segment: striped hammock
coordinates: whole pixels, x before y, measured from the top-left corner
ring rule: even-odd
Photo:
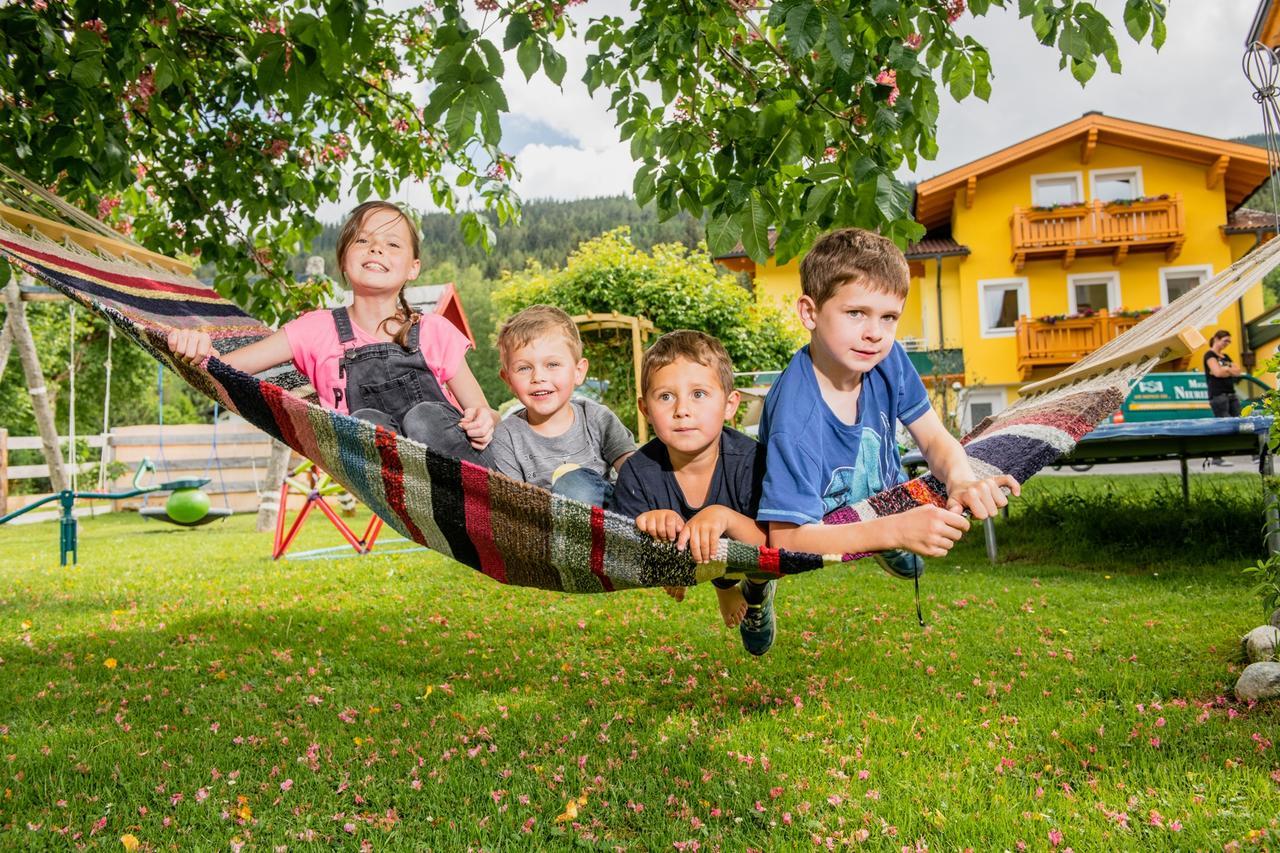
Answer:
[[[593,593],[640,587],[688,585],[720,577],[766,580],[848,562],[861,555],[813,555],[722,540],[714,562],[696,566],[688,554],[639,533],[631,520],[433,452],[430,448],[316,404],[304,377],[286,366],[253,377],[212,358],[201,368],[174,360],[165,344],[170,328],[196,328],[208,331],[219,354],[231,352],[272,332],[169,260],[122,242],[107,254],[102,237],[0,206],[0,255],[113,324],[195,388],[315,462],[403,536],[469,566],[502,583],[579,593]],[[1208,324],[1280,260],[1280,241],[1272,241],[1047,383],[1028,386],[1019,402],[978,426],[963,442],[978,476],[1008,473],[1021,483],[1071,449],[1078,440],[1120,406],[1132,383],[1161,361],[1197,347],[1195,328]],[[946,501],[943,484],[927,474],[829,516],[831,523],[855,522]]]

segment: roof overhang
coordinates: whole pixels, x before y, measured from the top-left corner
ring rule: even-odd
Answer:
[[[1272,0],[1263,0],[1259,4],[1249,31],[1246,46],[1259,42],[1270,48],[1275,48],[1280,42],[1280,5]]]
[[[1080,118],[919,183],[916,192],[915,219],[930,230],[949,224],[956,191],[973,179],[1023,162],[1061,145],[1089,141],[1094,145],[1109,145],[1194,162],[1209,170],[1226,157],[1225,168],[1221,173],[1229,211],[1239,207],[1270,175],[1266,150],[1259,147],[1088,112]]]

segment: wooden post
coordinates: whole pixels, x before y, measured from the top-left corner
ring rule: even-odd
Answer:
[[[640,322],[639,318],[631,318],[631,330],[633,349],[634,390],[638,398],[641,392],[641,369],[643,358],[643,345]],[[637,404],[637,431],[638,443],[642,445],[648,442],[648,425],[647,420]]]
[[[4,427],[0,427],[0,516],[7,514],[8,482],[8,432]]]
[[[256,522],[256,530],[261,532],[275,529],[277,516],[286,511],[287,507],[281,505],[281,486],[288,472],[288,464],[292,455],[292,449],[287,445],[277,440],[272,440],[272,447],[261,495]]]
[[[67,489],[67,480],[52,409],[49,403],[47,388],[32,335],[25,316],[25,308],[21,299],[17,276],[13,276],[4,292],[8,311],[8,323],[12,328],[12,337],[24,370],[46,462],[53,491],[58,492]]]

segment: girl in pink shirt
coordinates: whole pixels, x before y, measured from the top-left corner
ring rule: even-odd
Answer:
[[[219,358],[234,368],[253,374],[288,360],[311,381],[322,404],[401,433],[450,456],[487,465],[487,450],[497,419],[464,359],[471,342],[443,317],[412,312],[402,289],[420,273],[419,236],[403,212],[390,202],[374,201],[359,205],[343,225],[337,245],[338,267],[354,295],[351,307],[307,312],[270,336]],[[194,364],[215,353],[207,332],[174,329],[167,340],[172,352]]]

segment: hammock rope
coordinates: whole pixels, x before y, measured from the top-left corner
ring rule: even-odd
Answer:
[[[465,564],[502,583],[578,593],[594,593],[641,587],[689,585],[721,576],[761,581],[843,564],[864,555],[819,555],[789,552],[722,539],[713,562],[696,566],[687,552],[639,533],[631,519],[590,507],[438,453],[386,430],[318,405],[305,378],[288,365],[254,376],[237,371],[215,357],[196,367],[175,360],[165,345],[170,328],[199,328],[209,333],[220,356],[270,334],[270,329],[173,265],[156,265],[125,243],[116,257],[97,257],[27,233],[32,215],[6,216],[11,210],[0,203],[0,255],[114,325],[197,390],[315,462],[404,537]],[[1008,473],[1021,483],[1058,458],[1120,406],[1133,383],[1163,359],[1185,355],[1195,343],[1187,328],[1209,322],[1280,261],[1280,241],[1271,241],[1049,382],[1032,384],[1018,402],[982,423],[962,441],[978,477]],[[829,515],[828,523],[863,521],[927,504],[946,505],[944,485],[929,473]],[[56,233],[74,233],[68,226],[50,222]],[[96,251],[104,246],[102,237],[88,234]]]

